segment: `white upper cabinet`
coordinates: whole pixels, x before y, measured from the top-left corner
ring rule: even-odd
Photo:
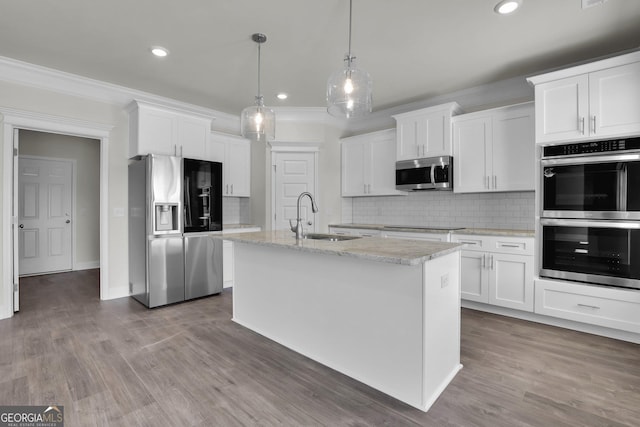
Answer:
[[[134,101],[129,110],[130,119],[129,128],[129,157],[134,157],[138,155],[155,154],[173,155],[205,160],[211,127],[212,118],[144,102]]]
[[[391,129],[341,139],[341,165],[342,197],[393,195],[406,194],[395,189],[395,167],[396,139],[395,130]]]
[[[541,143],[593,140],[627,136],[640,134],[640,66],[640,51],[574,67],[530,78],[529,81],[535,85],[536,121],[536,142]]]
[[[481,192],[526,191],[534,191],[535,163],[534,121],[534,109],[532,103],[526,103],[458,116],[454,120],[453,126],[454,192],[460,193]]]
[[[460,106],[456,103],[449,103],[422,109],[392,116],[396,119],[397,143],[396,161],[428,157],[447,156],[452,154],[450,129],[452,116],[461,112]]]
[[[251,142],[247,139],[231,135],[214,132],[211,135],[211,141],[208,147],[206,158],[212,161],[217,161],[223,163],[223,196],[232,197],[250,197]]]

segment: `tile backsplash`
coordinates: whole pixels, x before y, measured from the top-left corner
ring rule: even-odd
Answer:
[[[534,230],[534,192],[477,193],[471,194],[460,194],[444,191],[424,191],[410,193],[406,196],[367,197],[342,198],[342,218],[344,223],[399,225],[486,228]]]
[[[227,197],[223,197],[223,224],[247,224],[251,223],[250,198]]]

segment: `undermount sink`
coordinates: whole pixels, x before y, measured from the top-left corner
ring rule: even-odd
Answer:
[[[313,233],[308,233],[303,236],[304,239],[316,240],[333,241],[341,241],[352,240],[361,238],[360,236],[356,236],[340,235],[335,234]]]

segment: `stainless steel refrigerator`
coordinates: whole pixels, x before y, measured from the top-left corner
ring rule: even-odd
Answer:
[[[222,230],[222,165],[218,163],[170,156],[149,155],[129,163],[129,282],[131,296],[146,306],[151,308],[218,293],[222,291],[222,242],[209,236],[211,232]]]

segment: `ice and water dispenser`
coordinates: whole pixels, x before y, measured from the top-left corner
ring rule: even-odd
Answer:
[[[155,226],[154,233],[163,232],[174,232],[179,233],[180,229],[178,217],[179,213],[179,204],[161,203],[154,204]]]

